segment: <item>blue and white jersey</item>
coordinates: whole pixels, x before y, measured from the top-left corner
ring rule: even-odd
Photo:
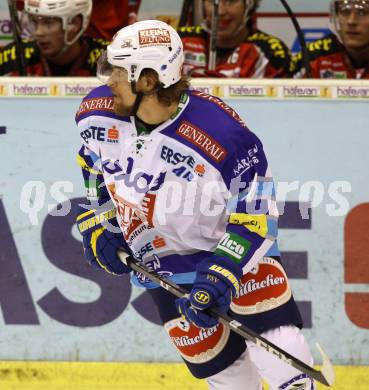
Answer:
[[[156,128],[150,134],[138,135],[134,117],[120,117],[114,113],[112,93],[108,87],[103,86],[95,89],[83,99],[76,116],[76,120],[83,145],[78,156],[88,191],[99,199],[111,198],[117,208],[118,221],[127,244],[135,257],[153,269],[179,283],[193,283],[196,264],[205,258],[211,256],[221,257],[239,265],[244,274],[251,270],[264,255],[272,256],[279,254],[276,242],[278,213],[276,205],[274,185],[261,141],[245,125],[236,112],[218,98],[198,91],[189,91],[182,98],[176,114]],[[146,287],[156,286],[137,273],[135,280]],[[95,180],[99,185],[90,185]]]

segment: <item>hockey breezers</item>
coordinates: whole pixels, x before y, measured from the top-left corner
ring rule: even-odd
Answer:
[[[219,320],[219,322],[228,327],[233,331],[245,339],[252,342],[272,354],[279,359],[326,386],[332,386],[335,376],[333,366],[327,355],[320,346],[316,344],[317,348],[323,359],[321,371],[316,370],[305,363],[286,352],[277,346],[248,328],[239,322],[231,318],[230,315],[218,313],[216,309],[208,309],[208,312]],[[122,262],[130,267],[135,271],[143,275],[159,285],[177,297],[183,297],[188,296],[188,292],[183,288],[172,281],[163,277],[140,262],[123,252],[118,252],[118,256]]]

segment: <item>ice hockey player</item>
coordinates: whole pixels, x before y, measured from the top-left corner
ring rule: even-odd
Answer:
[[[184,47],[184,73],[193,77],[226,77],[265,78],[286,78],[291,77],[292,65],[292,59],[289,49],[280,39],[256,29],[254,16],[261,0],[220,0],[216,41],[216,63],[215,70],[209,71],[209,50],[212,28],[211,24],[212,18],[213,0],[202,0],[203,22],[201,26],[187,26],[179,28],[179,33],[182,39]]]
[[[130,269],[119,261],[117,251],[120,247],[159,273],[188,288],[190,297],[177,300],[163,289],[138,274],[132,274],[132,282],[147,289],[156,305],[166,331],[192,374],[198,378],[205,378],[212,390],[261,390],[261,376],[270,383],[272,389],[315,389],[315,384],[306,376],[267,352],[244,340],[204,312],[205,308],[212,306],[231,315],[285,350],[307,363],[313,364],[309,348],[300,330],[302,321],[280,258],[277,242],[277,212],[274,186],[262,143],[246,126],[237,113],[219,98],[189,89],[189,82],[181,73],[183,61],[183,47],[177,32],[164,22],[147,20],[122,28],[115,36],[98,66],[98,77],[108,84],[97,88],[84,98],[76,116],[82,144],[78,157],[87,188],[88,202],[80,207],[77,225],[82,236],[85,255],[90,264],[115,275],[130,273]]]
[[[331,3],[330,18],[335,32],[328,35],[321,39],[311,43],[308,46],[312,76],[313,78],[340,79],[369,79],[369,0],[333,0]],[[306,71],[303,65],[301,52],[293,59],[296,65],[294,78],[306,77]]]
[[[32,35],[30,40],[22,39],[22,45],[18,49],[22,51],[25,62],[24,72],[26,76],[95,76],[97,61],[101,53],[106,47],[108,43],[99,39],[94,39],[83,35],[89,23],[92,7],[92,0],[25,0],[23,23]],[[15,43],[11,43],[0,49],[0,75],[17,76],[21,73],[17,59],[17,47]]]

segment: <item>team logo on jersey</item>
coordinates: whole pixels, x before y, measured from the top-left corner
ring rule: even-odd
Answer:
[[[233,300],[231,304],[231,309],[236,313],[243,315],[250,315],[264,312],[280,306],[286,303],[291,297],[291,289],[290,289],[287,276],[281,264],[275,259],[268,257],[264,257],[251,271],[242,277],[241,282],[241,286],[238,294]]]
[[[228,327],[225,327],[220,323],[211,328],[199,328],[194,325],[189,323],[181,317],[167,322],[164,326],[170,337],[173,343],[183,358],[190,363],[204,363],[209,361],[218,355],[224,348],[229,338],[230,331]]]
[[[93,139],[101,142],[114,143],[118,143],[119,141],[119,131],[115,126],[111,126],[113,127],[108,129],[101,127],[91,126],[86,130],[82,131],[80,134],[83,140],[88,144],[90,139]]]
[[[108,188],[117,206],[117,212],[119,216],[119,223],[126,241],[129,246],[131,246],[134,240],[140,236],[144,232],[152,228],[153,228],[153,217],[156,199],[156,194],[145,194],[140,205],[133,204],[116,193],[116,188],[115,184],[109,184]]]
[[[211,137],[204,131],[197,127],[193,124],[186,121],[182,121],[179,127],[176,131],[176,134],[185,139],[197,147],[209,157],[213,160],[219,163],[227,156],[227,152],[215,139]]]
[[[138,32],[139,36],[139,42],[140,46],[152,46],[163,45],[170,46],[171,44],[171,39],[170,34],[168,30],[163,28],[153,28],[151,29],[147,29],[141,30]]]
[[[348,79],[347,72],[343,71],[334,71],[331,69],[324,69],[326,70],[321,70],[320,73],[321,78],[326,79]]]
[[[186,63],[185,67],[191,70],[195,67],[199,67],[207,65],[206,64],[206,58],[204,54],[203,53],[189,52],[185,52],[184,56],[185,58],[185,63]],[[196,69],[196,73],[200,70]]]

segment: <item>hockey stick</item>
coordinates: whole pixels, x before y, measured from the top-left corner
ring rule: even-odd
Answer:
[[[193,0],[184,0],[183,2],[179,20],[178,25],[178,27],[182,27],[188,25],[188,22],[190,18],[190,14],[191,10],[193,13]]]
[[[20,76],[26,76],[26,69],[23,44],[21,36],[21,29],[20,22],[18,16],[18,12],[16,8],[14,0],[8,0],[8,7],[12,25],[13,37],[15,44],[17,65]]]
[[[305,38],[300,26],[292,10],[286,0],[281,0],[281,2],[288,14],[296,31],[301,48],[302,60],[304,64],[305,69],[307,78],[312,78],[312,74],[311,70],[310,61],[309,51],[308,51]]]
[[[219,8],[219,0],[213,0],[212,18],[211,23],[210,41],[209,46],[209,62],[208,69],[213,72],[216,68],[216,59],[217,55],[216,50],[216,43],[218,31]]]
[[[247,340],[252,342],[303,373],[323,384],[330,387],[334,381],[334,372],[332,364],[326,354],[320,346],[316,344],[318,350],[322,356],[323,361],[321,371],[316,370],[283,350],[269,341],[246,327],[226,314],[219,313],[214,309],[210,309],[209,312],[214,317],[218,318],[219,322],[226,326],[239,335]],[[143,264],[134,259],[125,252],[119,251],[118,254],[121,261],[135,271],[142,274],[168,291],[179,298],[188,296],[188,292],[180,286],[170,280],[163,277]]]

